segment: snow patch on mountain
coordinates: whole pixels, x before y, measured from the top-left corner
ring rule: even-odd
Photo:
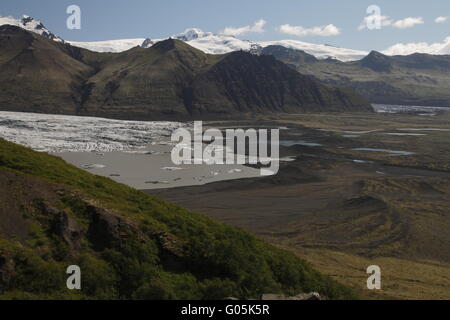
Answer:
[[[95,41],[88,42],[68,41],[65,42],[72,44],[71,45],[87,49],[92,51],[99,52],[111,52],[116,53],[125,51],[137,46],[142,46],[146,40],[145,38],[137,38],[133,39],[121,39],[117,40]]]

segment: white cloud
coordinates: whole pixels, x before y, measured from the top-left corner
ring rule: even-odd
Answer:
[[[442,42],[432,43],[430,44],[425,42],[409,43],[398,43],[381,52],[387,55],[407,55],[415,53],[440,54],[450,54],[450,37],[446,37]]]
[[[424,21],[422,17],[407,17],[407,18],[393,22],[392,25],[393,26],[397,28],[401,28],[401,29],[413,27],[416,25],[420,24],[424,24]]]
[[[379,26],[382,27],[389,26],[391,25],[393,21],[387,16],[379,15],[369,15],[371,16],[366,16],[358,27],[358,30],[362,30],[366,29],[368,25],[375,24],[375,20],[379,20]]]
[[[325,26],[318,26],[310,28],[305,28],[301,26],[292,26],[288,24],[285,24],[278,27],[279,32],[286,34],[298,36],[300,37],[305,36],[334,36],[340,34],[340,29],[332,24],[329,24]]]
[[[435,19],[435,23],[443,23],[447,21],[449,17],[445,16],[440,16]]]
[[[375,15],[371,15],[365,17],[357,29],[360,30],[368,29],[368,25],[372,25],[376,24],[377,19],[380,27],[385,27],[389,26],[402,29],[414,27],[416,25],[420,24],[424,24],[424,19],[421,17],[409,17],[395,21],[391,19],[387,16],[379,15],[380,16]]]
[[[226,35],[236,36],[245,34],[250,33],[260,33],[264,32],[264,27],[267,23],[264,19],[260,19],[251,26],[250,25],[234,28],[236,27],[227,27],[221,32]]]

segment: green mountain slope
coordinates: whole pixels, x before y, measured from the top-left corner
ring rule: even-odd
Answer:
[[[214,221],[204,216],[165,202],[109,179],[84,172],[56,157],[0,140],[0,299],[16,298],[147,299],[208,299],[232,296],[243,298],[258,298],[261,293],[282,292],[288,294],[315,291],[334,299],[353,298],[350,290],[315,271],[306,263],[292,254],[273,247],[243,231]],[[66,267],[73,264],[81,266],[82,290],[69,291],[66,287]]]
[[[65,113],[139,119],[186,119],[240,117],[245,113],[256,113],[326,111],[372,111],[367,101],[352,91],[327,85],[293,71],[284,64],[270,57],[254,55],[242,52],[235,52],[224,55],[208,55],[179,40],[169,39],[158,43],[147,49],[137,47],[121,53],[98,53],[54,42],[16,27],[6,25],[0,27],[0,109],[5,110]]]
[[[263,49],[261,53],[273,56],[303,74],[312,76],[333,85],[346,87],[357,92],[373,103],[443,106],[450,106],[450,56],[444,55],[414,54],[407,56],[387,56],[374,51],[360,61],[344,62],[330,59],[318,60],[312,56],[300,50],[289,49],[278,46],[270,46]]]

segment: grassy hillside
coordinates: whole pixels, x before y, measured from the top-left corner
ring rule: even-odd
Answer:
[[[355,297],[350,290],[314,270],[305,262],[292,254],[273,247],[243,231],[214,221],[204,216],[165,202],[109,179],[93,175],[66,164],[62,159],[0,140],[0,297],[4,299],[17,298],[112,299],[214,299],[232,296],[243,298],[258,298],[261,293],[281,292],[289,294],[316,291],[335,300]],[[66,267],[72,264],[80,265],[82,272],[82,291],[71,291],[66,288]]]

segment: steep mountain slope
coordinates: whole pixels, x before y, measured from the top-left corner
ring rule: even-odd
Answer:
[[[278,46],[272,46],[263,49],[263,54],[271,55],[286,63],[303,74],[307,74],[334,85],[344,86],[356,91],[373,103],[444,106],[450,106],[450,60],[450,56],[444,55],[413,54],[408,56],[387,56],[374,50],[362,60],[344,63],[336,60],[318,60],[302,51],[289,49]]]
[[[49,40],[43,37],[14,26],[5,25],[0,27],[0,107],[4,110],[36,111],[54,113],[75,113],[80,101],[79,89],[82,85],[85,78],[93,73],[93,68],[77,60],[72,57],[72,48],[61,43]]]
[[[216,299],[232,296],[243,298],[258,298],[262,293],[281,292],[288,294],[316,291],[331,298],[353,298],[351,291],[315,271],[305,262],[291,254],[273,247],[240,230],[213,221],[205,216],[186,210],[105,178],[93,175],[67,164],[59,158],[31,150],[0,139],[0,287],[0,298],[48,299],[52,298],[109,299]],[[74,264],[80,266],[82,273],[82,289],[73,291],[66,289],[66,267]]]
[[[355,110],[367,110],[365,102],[356,95],[340,89],[328,87],[301,75],[272,58],[255,56],[244,52],[235,52],[225,55],[207,55],[181,41],[170,39],[156,44],[148,49],[136,48],[121,54],[112,61],[101,71],[89,80],[88,85],[93,88],[82,110],[89,114],[104,115],[112,112],[119,116],[136,116],[148,118],[170,116],[178,118],[228,116],[238,113],[271,112],[291,112]],[[127,108],[130,104],[139,108]]]
[[[168,40],[156,44],[149,49],[135,48],[117,55],[106,64],[103,69],[87,81],[87,86],[91,89],[89,96],[81,110],[83,114],[112,115],[119,117],[131,117],[140,119],[179,118],[190,117],[189,111],[185,105],[185,91],[194,77],[196,72],[210,63],[208,55],[180,41]]]
[[[272,57],[262,57],[242,52],[235,52],[224,55],[208,55],[179,40],[171,39],[159,42],[147,49],[137,47],[121,53],[97,53],[48,40],[14,26],[0,26],[0,45],[5,49],[0,52],[0,64],[2,91],[0,95],[0,108],[7,110],[65,113],[135,119],[181,119],[221,117],[254,112],[293,112],[350,110],[355,111],[369,111],[370,107],[364,99],[350,91],[328,86],[294,71]]]

